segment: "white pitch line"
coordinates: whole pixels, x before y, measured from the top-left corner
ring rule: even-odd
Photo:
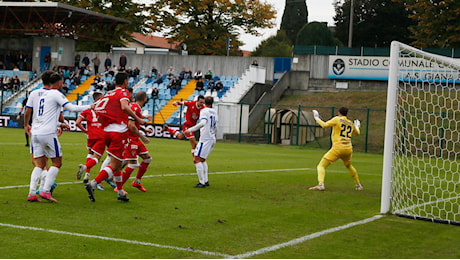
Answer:
[[[294,168],[290,169],[279,169],[257,170],[234,171],[218,172],[212,172],[208,174],[213,175],[220,175],[238,173],[261,173],[266,172],[289,171],[315,171],[315,172],[311,174],[316,174],[316,169],[310,168]],[[186,173],[168,174],[148,175],[144,175],[143,178],[152,178],[163,177],[186,176],[195,176],[196,172],[192,173]],[[8,186],[0,187],[0,190],[6,189],[10,189],[19,188],[29,187],[29,185],[17,185],[15,186]],[[66,182],[58,183],[58,185],[76,184],[80,184],[83,182],[79,181],[74,181],[76,182]],[[360,173],[360,175],[380,176],[381,175],[366,173]],[[329,172],[343,172],[345,171],[335,170],[329,170]],[[136,177],[134,177],[129,178],[132,179]]]
[[[351,227],[368,223],[384,217],[383,215],[374,215],[376,216],[359,221],[350,223],[337,227],[328,229],[308,235],[286,242],[278,244],[273,246],[267,247],[254,251],[232,256],[232,258],[236,258],[240,259],[243,258],[247,258],[273,251],[286,247],[291,246],[302,243],[308,240],[322,236],[328,234],[346,229]]]
[[[213,256],[219,256],[225,258],[231,258],[232,256],[230,255],[202,250],[198,250],[190,248],[186,248],[173,246],[164,245],[153,243],[131,240],[123,239],[108,237],[94,235],[90,235],[78,233],[69,232],[50,229],[40,228],[35,227],[14,225],[10,224],[0,223],[0,226],[13,228],[27,230],[40,231],[58,234],[90,238],[105,240],[109,241],[122,242],[131,244],[148,246],[160,248],[172,249],[182,251],[193,252]]]
[[[293,169],[280,169],[258,170],[237,171],[217,172],[213,172],[208,174],[213,175],[226,174],[239,173],[262,172],[266,172],[287,171],[296,171],[311,170],[315,170],[311,168],[295,168]],[[192,173],[184,173],[170,174],[148,175],[144,175],[143,178],[151,178],[164,177],[185,176],[195,176],[196,172]],[[29,187],[29,185],[17,185],[15,186],[8,186],[0,187],[0,190],[5,189],[21,188],[25,187]],[[75,184],[80,184],[83,182],[79,181],[74,181],[76,182],[67,182],[57,183],[58,185]],[[129,178],[132,179],[136,177],[134,177]]]

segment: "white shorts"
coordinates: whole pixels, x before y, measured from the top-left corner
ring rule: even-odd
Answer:
[[[195,151],[194,155],[202,158],[205,159],[207,158],[213,149],[216,142],[216,140],[204,140],[202,141],[200,140],[195,150]]]
[[[34,158],[45,156],[48,158],[53,158],[62,157],[62,149],[56,134],[50,134],[48,135],[32,135],[31,142],[31,147],[30,149],[33,154]]]

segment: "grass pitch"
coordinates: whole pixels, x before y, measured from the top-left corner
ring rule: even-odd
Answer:
[[[30,203],[26,201],[32,167],[28,149],[24,145],[24,133],[22,129],[0,128],[0,235],[0,258],[229,258],[233,257],[256,258],[460,258],[460,244],[459,227],[411,220],[390,216],[347,228],[351,224],[379,215],[380,201],[382,155],[355,153],[352,161],[366,190],[356,193],[352,180],[341,163],[337,162],[327,169],[325,192],[308,191],[308,187],[316,185],[316,165],[326,150],[308,150],[300,147],[244,144],[218,142],[208,159],[210,188],[194,189],[197,180],[188,142],[153,138],[147,146],[154,159],[142,181],[147,192],[143,193],[131,187],[128,182],[125,187],[131,200],[128,204],[117,201],[115,193],[109,190],[96,192],[96,203],[90,202],[82,183],[75,179],[78,164],[86,161],[85,136],[80,133],[64,133],[60,139],[64,154],[63,165],[57,179],[58,185],[54,196],[59,203]],[[92,172],[92,178],[99,169],[99,165]],[[283,247],[275,247],[286,242]],[[296,238],[302,238],[298,244]]]

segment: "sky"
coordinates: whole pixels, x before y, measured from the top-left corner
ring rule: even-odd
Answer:
[[[277,12],[276,17],[276,27],[271,29],[267,29],[261,30],[262,36],[258,37],[253,36],[248,34],[242,34],[239,39],[245,44],[240,48],[243,50],[254,51],[257,46],[264,40],[270,37],[275,35],[280,26],[285,5],[286,0],[264,0],[268,3],[273,4]],[[329,27],[333,25],[333,16],[335,15],[335,11],[333,5],[334,0],[306,0],[308,13],[308,22],[318,21],[321,22],[327,22]]]

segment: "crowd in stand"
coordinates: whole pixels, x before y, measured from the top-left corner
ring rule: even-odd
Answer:
[[[95,89],[106,91],[114,89],[115,87],[113,80],[117,72],[122,71],[126,71],[131,78],[139,79],[141,71],[137,65],[135,68],[127,67],[128,61],[125,54],[121,54],[118,64],[118,66],[114,65],[110,56],[106,56],[103,63],[97,54],[91,59],[87,54],[81,55],[78,51],[75,56],[74,67],[54,65],[52,70],[58,72],[64,78],[63,93],[67,94],[69,91],[82,83],[82,76],[88,77],[92,75],[96,75],[93,85]],[[196,80],[196,90],[201,91],[210,90],[211,92],[216,91],[222,91],[223,85],[219,78],[214,76],[212,70],[210,69],[204,73],[199,69],[194,74],[190,68],[186,69],[184,68],[177,74],[171,65],[163,75],[154,65],[151,70],[150,77],[153,83],[161,84],[167,81],[167,88],[176,93],[180,91],[184,85],[182,84],[183,80],[187,81],[192,79]],[[0,69],[7,69],[12,65],[18,70],[27,69],[25,62],[27,58],[22,52],[18,52],[16,58],[12,58],[10,53],[8,53],[7,65],[4,63],[5,55],[0,58]],[[24,84],[20,82],[17,76],[11,78],[6,75],[0,75],[0,90],[6,90],[14,92],[18,91]],[[158,89],[154,88],[152,92],[154,98],[158,96]],[[36,70],[34,70],[34,77],[38,76]],[[19,69],[17,65],[21,66]]]
[[[182,81],[184,80],[188,80],[192,79],[196,80],[196,86],[195,90],[200,91],[210,90],[211,92],[215,91],[219,92],[223,90],[224,87],[221,81],[218,77],[214,77],[211,69],[204,73],[199,69],[194,73],[193,73],[189,67],[187,70],[184,68],[176,75],[172,66],[170,66],[165,74],[161,74],[157,68],[154,65],[151,70],[150,77],[154,83],[158,84],[162,84],[167,78],[169,83],[168,82],[167,88],[171,90],[175,90],[176,94],[183,86]],[[154,88],[152,93],[152,97],[155,98],[158,96],[158,89]]]
[[[27,71],[31,71],[32,67],[32,57],[30,53],[25,53],[22,51],[13,52],[11,51],[6,51],[8,52],[0,53],[0,70],[12,70],[15,68],[22,71],[24,70]]]

